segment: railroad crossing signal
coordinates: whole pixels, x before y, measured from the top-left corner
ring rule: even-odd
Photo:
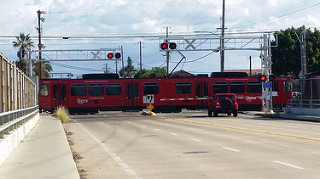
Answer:
[[[184,48],[187,50],[189,49],[190,50],[196,50],[196,48],[193,44],[196,40],[197,39],[193,39],[190,41],[187,39],[185,39],[185,41],[188,45]]]
[[[172,50],[175,50],[177,46],[178,45],[174,42],[164,42],[160,44],[161,51],[162,50],[170,50],[168,49]]]
[[[119,53],[114,53],[116,54],[110,53],[107,54],[108,59],[113,59],[115,56],[116,59],[120,59],[121,58],[121,54]]]

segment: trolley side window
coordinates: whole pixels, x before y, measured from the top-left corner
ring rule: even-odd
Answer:
[[[134,97],[139,97],[139,85],[138,84],[134,84]]]
[[[245,91],[245,83],[241,81],[233,81],[235,82],[230,82],[230,92],[233,93],[244,93]]]
[[[74,96],[85,96],[86,94],[86,84],[71,84],[71,95]]]
[[[191,92],[191,83],[187,82],[177,82],[176,85],[176,94],[190,94]]]
[[[106,85],[106,94],[109,95],[121,95],[121,84],[119,83],[109,83],[107,84]]]
[[[228,86],[227,82],[214,82],[213,85],[213,93],[227,93],[228,91]]]
[[[157,82],[145,82],[143,87],[144,93],[145,94],[158,94],[159,92],[159,86]]]
[[[89,96],[90,95],[94,96],[99,95],[103,95],[104,93],[104,85],[100,83],[92,83],[88,85]]]
[[[43,85],[40,85],[40,96],[48,96],[49,94],[49,88],[47,84]]]
[[[289,93],[291,90],[291,82],[289,81],[284,81],[283,84],[283,89],[284,93]]]
[[[261,93],[262,91],[262,86],[260,85],[263,85],[259,82],[247,82],[247,93]]]

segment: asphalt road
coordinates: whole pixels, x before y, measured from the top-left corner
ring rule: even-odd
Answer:
[[[179,178],[183,179],[192,178],[243,178],[247,179],[252,178],[291,178],[320,178],[320,123],[273,119],[265,119],[249,114],[241,114],[237,117],[228,117],[222,114],[217,117],[207,117],[206,111],[200,112],[166,113],[155,116],[144,116],[137,112],[128,113],[114,112],[106,112],[95,115],[74,115],[69,123],[65,124],[65,130],[69,132],[73,150],[78,155],[77,164],[82,178],[94,179],[99,178],[167,178]]]

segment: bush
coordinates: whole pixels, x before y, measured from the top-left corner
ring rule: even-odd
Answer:
[[[56,114],[57,116],[61,121],[63,123],[67,122],[69,119],[68,114],[68,110],[63,106],[59,106],[56,110]]]

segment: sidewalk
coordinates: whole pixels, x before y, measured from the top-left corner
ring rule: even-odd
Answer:
[[[80,177],[73,159],[72,155],[64,130],[60,121],[47,114],[40,114],[40,121],[30,132],[25,138],[15,149],[4,163],[0,167],[0,178],[3,179],[79,179]]]

